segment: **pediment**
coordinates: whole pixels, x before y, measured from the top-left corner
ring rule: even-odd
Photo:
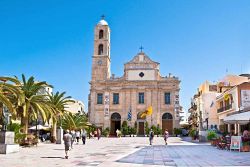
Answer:
[[[160,64],[157,62],[152,61],[145,53],[141,52],[139,53],[135,56],[134,57],[132,60],[125,64],[125,65],[132,64],[153,64],[157,66],[158,65]]]

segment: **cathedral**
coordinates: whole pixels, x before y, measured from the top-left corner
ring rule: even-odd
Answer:
[[[115,135],[117,129],[121,129],[122,122],[127,121],[130,126],[134,127],[136,121],[137,125],[137,135],[145,135],[145,127],[146,121],[150,128],[153,125],[158,126],[163,130],[167,129],[172,134],[174,128],[179,128],[179,113],[180,107],[179,102],[180,80],[176,77],[170,74],[167,76],[161,76],[160,71],[160,64],[150,59],[150,57],[145,53],[142,50],[138,53],[128,62],[124,64],[124,75],[116,78],[114,74],[111,75],[110,34],[110,28],[107,22],[102,18],[95,27],[94,34],[94,52],[92,58],[92,71],[90,85],[90,92],[88,102],[89,122],[102,129],[109,128],[111,135]],[[145,111],[148,107],[152,107],[153,113],[149,116],[141,117],[141,113]]]

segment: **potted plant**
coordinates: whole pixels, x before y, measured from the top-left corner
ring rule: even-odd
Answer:
[[[110,137],[109,136],[110,131],[108,127],[106,129],[102,131],[102,135],[106,137]]]
[[[208,131],[207,136],[207,140],[210,141],[211,141],[211,145],[214,145],[214,141],[217,139],[217,135],[216,132],[211,130],[212,131]]]
[[[189,132],[189,136],[193,137],[192,138],[192,140],[194,140],[196,135],[196,130],[195,129],[191,129]]]
[[[157,137],[159,137],[160,133],[161,135],[162,130],[159,125],[158,123],[156,130]]]
[[[246,138],[242,137],[242,151],[245,152],[249,152],[250,150],[250,142],[248,138]]]
[[[176,136],[176,137],[180,135],[181,133],[181,129],[177,128],[174,128],[174,133]]]
[[[127,135],[128,135],[128,126],[127,121],[123,121],[121,131],[124,137]]]
[[[148,138],[150,130],[149,127],[148,122],[146,120],[145,125],[145,131]]]

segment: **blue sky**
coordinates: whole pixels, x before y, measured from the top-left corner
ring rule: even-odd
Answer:
[[[106,20],[109,24],[111,29],[111,71],[117,76],[123,75],[123,64],[133,58],[139,50],[139,46],[143,45],[145,53],[153,60],[159,62],[161,75],[166,76],[169,72],[181,79],[181,104],[187,109],[190,103],[190,99],[200,84],[206,80],[216,81],[226,75],[226,68],[230,74],[250,73],[250,0],[242,0],[159,0],[91,0],[87,1],[79,0],[70,1],[62,0],[45,0],[41,1],[27,0],[23,1],[17,0],[0,0],[0,56],[1,60],[0,75],[15,75],[19,76],[23,73],[27,76],[33,75],[39,81],[45,80],[54,86],[54,91],[66,91],[68,95],[83,101],[87,105],[87,100],[91,70],[91,57],[93,53],[93,31],[102,14],[106,14]]]

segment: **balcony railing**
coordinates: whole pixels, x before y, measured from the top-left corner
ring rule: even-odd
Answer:
[[[217,113],[218,113],[228,110],[232,108],[232,104],[230,104],[226,106],[221,108],[217,109]]]

